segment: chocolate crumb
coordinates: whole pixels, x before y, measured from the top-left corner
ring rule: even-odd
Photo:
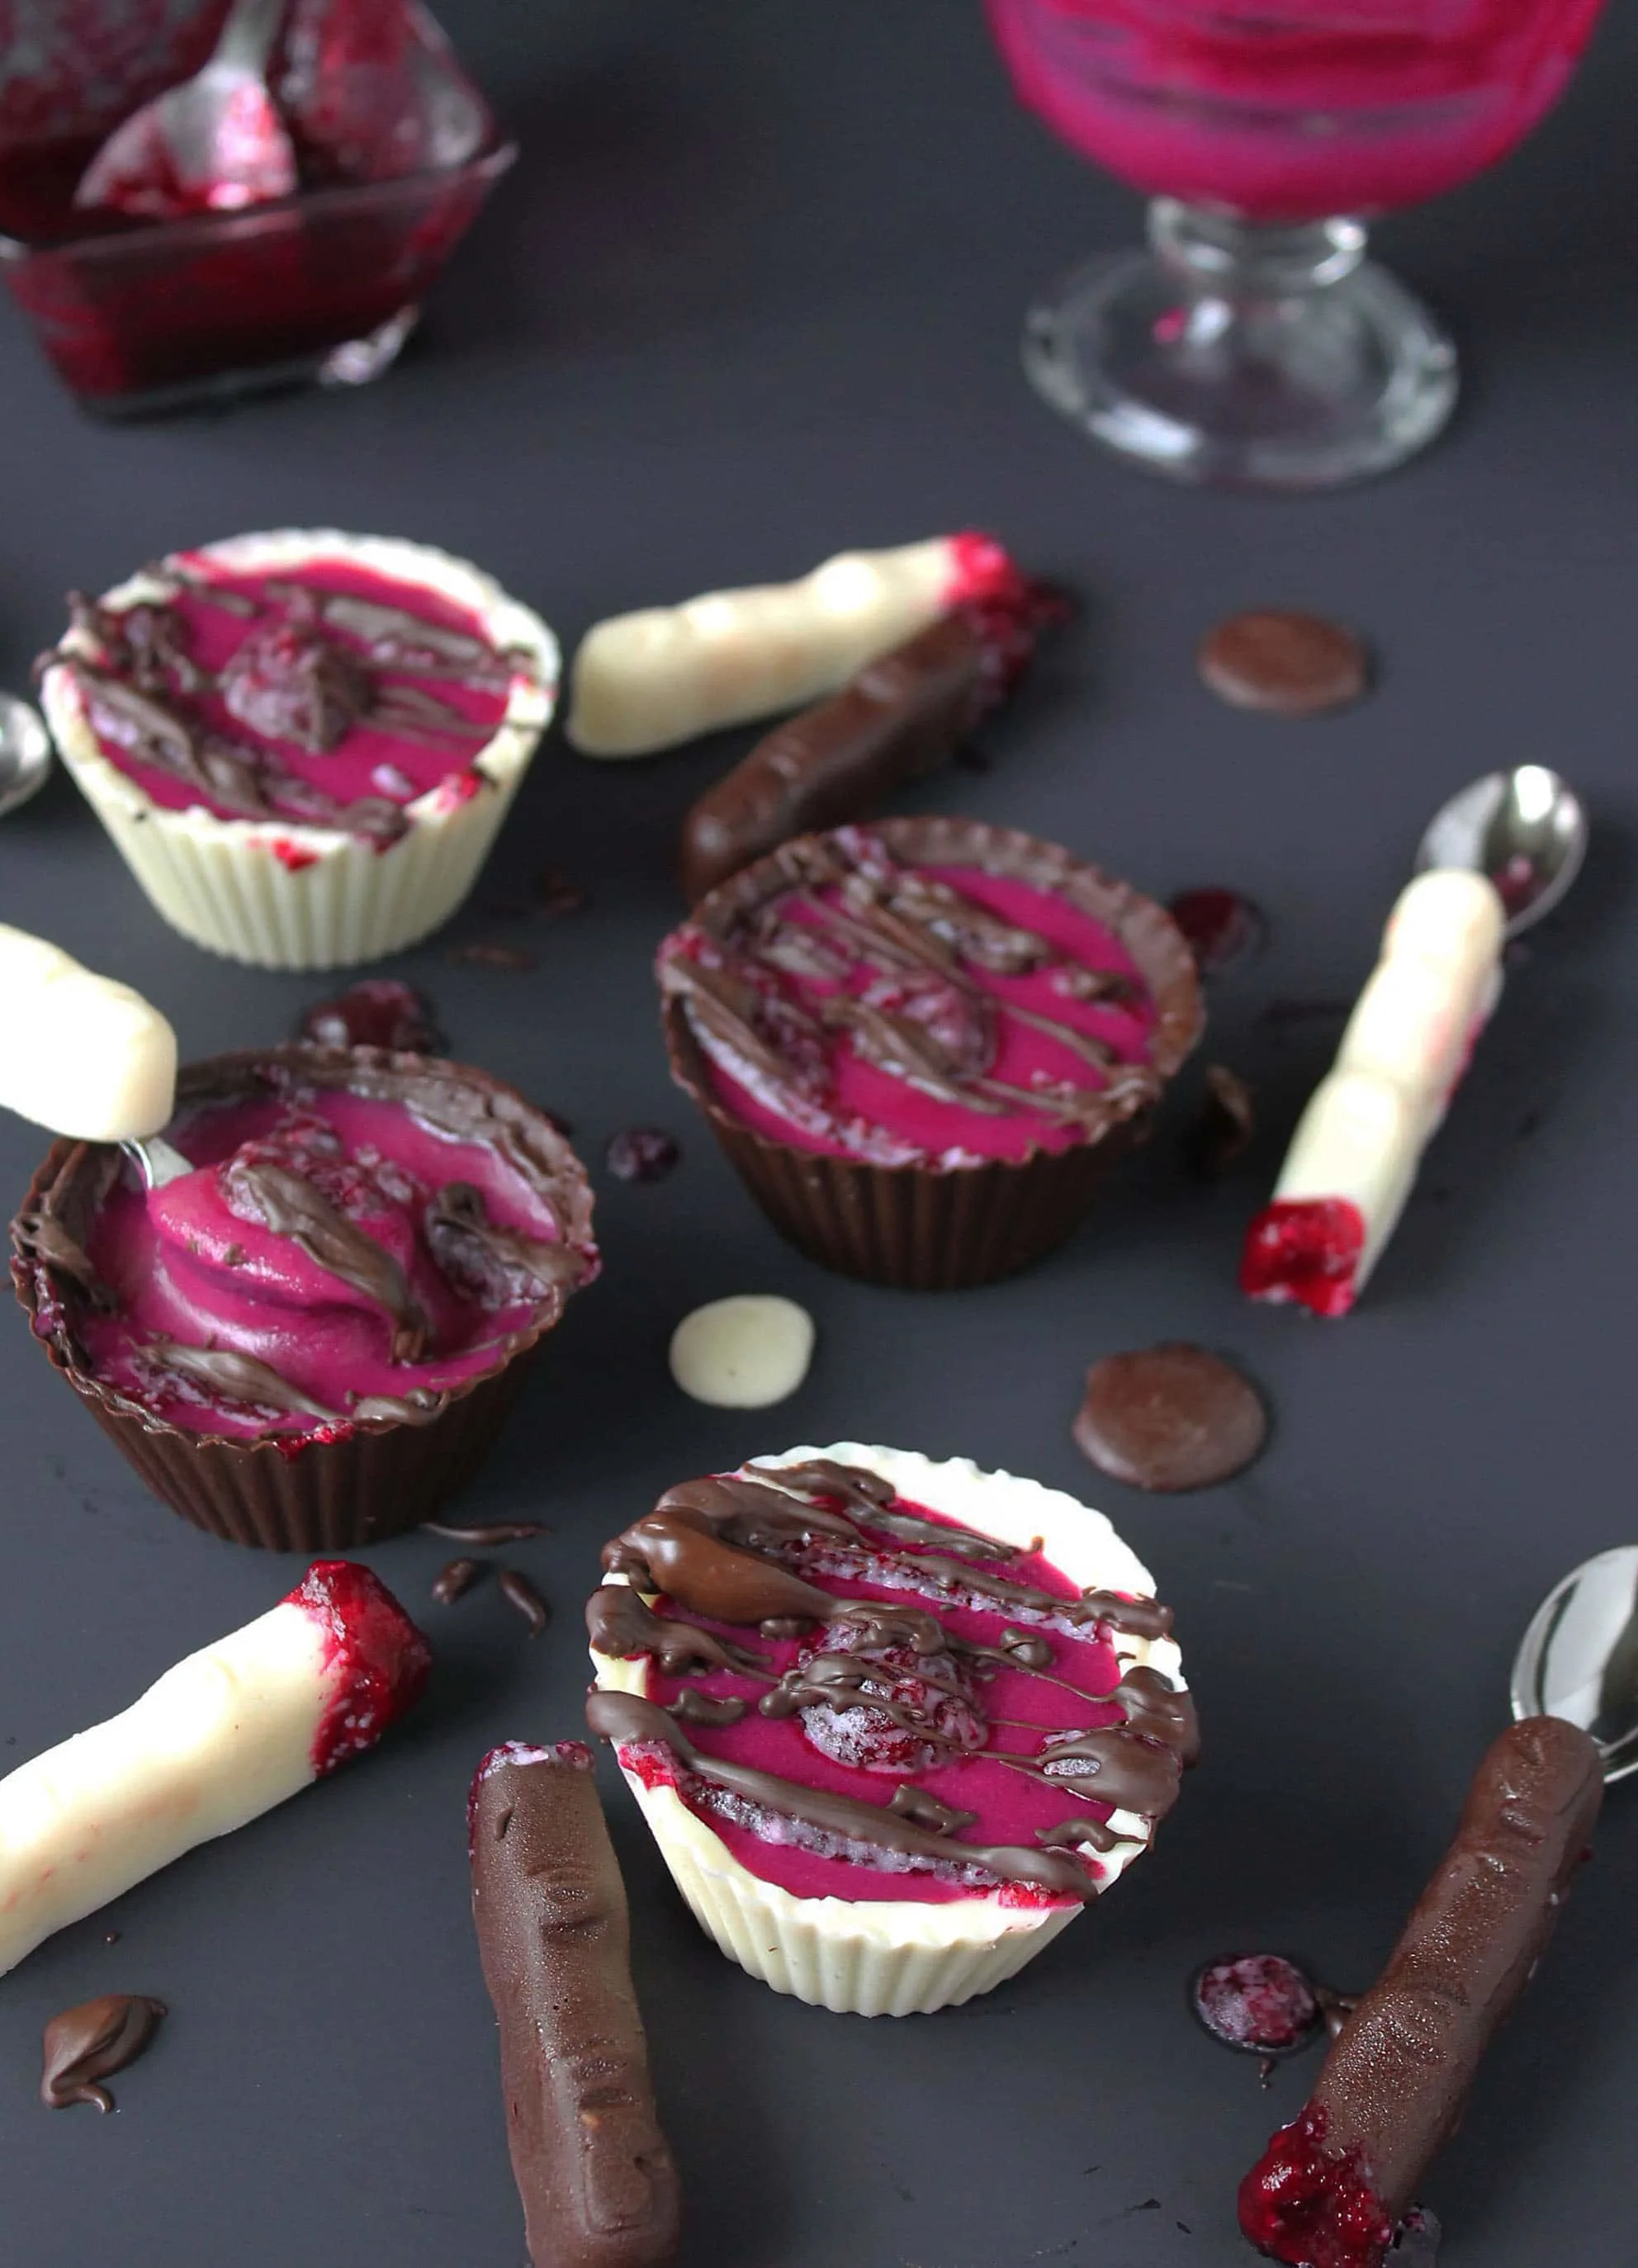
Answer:
[[[528,973],[539,967],[539,955],[529,948],[490,941],[475,941],[451,947],[449,959],[456,964],[486,968],[513,973]]]
[[[446,1540],[482,1548],[523,1541],[552,1532],[549,1524],[538,1521],[505,1521],[480,1524],[455,1524],[430,1521],[422,1523],[422,1531]]]
[[[483,1563],[467,1557],[451,1561],[444,1567],[432,1586],[432,1596],[436,1602],[445,1605],[453,1604],[470,1588],[480,1577]]]
[[[528,1634],[531,1638],[538,1638],[548,1626],[550,1617],[549,1606],[529,1579],[520,1571],[505,1567],[500,1572],[498,1581],[502,1594],[524,1617],[528,1624]]]
[[[1186,1138],[1185,1151],[1189,1164],[1197,1176],[1212,1181],[1220,1180],[1249,1147],[1254,1134],[1255,1120],[1251,1090],[1239,1075],[1224,1064],[1212,1064],[1205,1071],[1206,1088],[1194,1122]]]
[[[559,867],[549,864],[539,870],[531,885],[534,900],[540,911],[549,918],[555,918],[587,910],[592,902],[590,893]]]
[[[604,1159],[609,1171],[624,1182],[653,1182],[667,1177],[681,1161],[682,1151],[675,1138],[663,1130],[651,1127],[637,1127],[616,1132],[609,1142]]]

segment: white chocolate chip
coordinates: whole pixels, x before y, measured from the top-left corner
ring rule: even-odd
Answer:
[[[697,1401],[718,1407],[749,1409],[766,1407],[786,1399],[801,1385],[811,1362],[815,1334],[812,1318],[801,1305],[778,1295],[736,1295],[708,1303],[688,1314],[673,1333],[669,1352],[670,1367],[677,1386]]]

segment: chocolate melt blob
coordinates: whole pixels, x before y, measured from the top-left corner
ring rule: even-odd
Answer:
[[[544,1749],[515,1745],[493,1751],[478,1770],[469,1804],[473,1910],[484,1977],[498,2019],[508,2142],[534,2268],[666,2268],[679,2242],[680,2196],[676,2169],[656,2113],[642,2021],[631,1982],[626,1895],[596,1792],[589,1749],[567,1742]]]
[[[1353,703],[1362,696],[1369,682],[1369,660],[1365,645],[1353,630],[1324,617],[1295,610],[1257,609],[1233,615],[1221,622],[1202,640],[1198,655],[1199,670],[1207,687],[1231,705],[1289,718],[1307,718]]]
[[[108,1994],[75,2007],[53,2018],[45,2028],[40,2100],[53,2109],[90,2102],[105,2114],[115,2109],[112,2095],[98,2082],[126,2068],[144,2052],[167,2011],[164,2002],[142,1995]]]
[[[1149,1491],[1179,1491],[1217,1484],[1243,1469],[1259,1454],[1267,1434],[1267,1416],[1259,1395],[1241,1373],[1221,1359],[1197,1346],[1181,1343],[1107,1357],[1092,1366],[1073,1430],[1076,1443],[1092,1463],[1115,1478]]]

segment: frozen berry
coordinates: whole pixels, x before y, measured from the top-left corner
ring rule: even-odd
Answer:
[[[668,1176],[680,1162],[682,1152],[676,1140],[663,1130],[649,1127],[635,1127],[615,1133],[609,1143],[605,1155],[606,1166],[616,1177],[624,1182],[656,1182]]]
[[[1322,2025],[1321,1999],[1306,1976],[1292,1962],[1275,1955],[1254,1954],[1214,1961],[1199,1970],[1191,1982],[1191,2002],[1197,2017],[1213,2036],[1227,2045],[1261,2056],[1281,2056],[1303,2049],[1315,2038]]]
[[[220,682],[223,703],[233,718],[266,740],[291,742],[310,754],[325,754],[341,741],[368,705],[373,689],[367,674],[355,657],[328,641],[315,626],[287,618],[255,628],[222,669]]]
[[[446,1044],[429,1001],[415,989],[397,979],[364,979],[335,998],[321,1002],[306,1012],[299,1025],[299,1037],[327,1046],[370,1045],[424,1054],[440,1054]]]
[[[918,1655],[909,1646],[871,1644],[860,1631],[841,1620],[830,1627],[822,1638],[804,1647],[782,1688],[799,1701],[802,1734],[813,1747],[835,1762],[874,1773],[914,1774],[984,1747],[989,1731],[963,1670],[950,1654]]]
[[[1266,921],[1260,909],[1249,899],[1227,887],[1211,887],[1184,891],[1169,902],[1169,911],[1188,943],[1202,976],[1216,976],[1259,950],[1266,936]]]

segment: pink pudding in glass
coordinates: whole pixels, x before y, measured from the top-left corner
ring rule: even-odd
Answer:
[[[478,615],[425,584],[400,580],[350,556],[316,553],[283,572],[236,573],[210,552],[175,554],[109,601],[73,600],[73,627],[53,657],[70,680],[100,752],[165,811],[201,806],[220,820],[273,820],[353,833],[387,850],[410,828],[409,806],[431,795],[433,809],[464,802],[491,784],[473,764],[506,721],[515,681],[532,674],[529,656],[497,651]],[[304,856],[299,842],[289,846],[286,865]]]
[[[379,1050],[287,1048],[262,1057],[226,1057],[184,1074],[178,1116],[166,1134],[195,1170],[149,1190],[113,1149],[84,1146],[12,1228],[18,1268],[28,1275],[37,1334],[63,1352],[71,1371],[117,1402],[189,1433],[299,1444],[382,1425],[429,1424],[464,1385],[498,1371],[556,1320],[567,1297],[597,1273],[588,1191],[577,1160],[547,1122],[507,1090],[465,1068]]]
[[[1022,96],[1077,151],[1145,192],[1224,209],[1259,222],[1302,222],[1341,213],[1365,214],[1417,202],[1455,187],[1506,155],[1560,97],[1590,34],[1603,0],[987,0],[993,28]]]
[[[815,1457],[801,1463],[751,1466],[675,1486],[602,1554],[611,1581],[593,1596],[587,1618],[601,1678],[587,1718],[644,1788],[671,1787],[747,1872],[796,1898],[942,1904],[981,1896],[1014,1908],[1073,1907],[1088,1900],[1170,1808],[1199,1742],[1189,1695],[1142,1658],[1171,1630],[1170,1612],[1151,1598],[1080,1587],[1037,1550],[1014,1546],[902,1496],[875,1470]],[[604,1665],[642,1660],[638,1690],[615,1690]]]
[[[823,1155],[885,1166],[961,1167],[1066,1151],[1155,1101],[1163,1084],[1156,1042],[1172,1042],[1142,961],[1143,941],[1121,923],[1125,906],[1147,903],[1046,846],[947,821],[838,829],[792,844],[721,886],[660,948],[661,991],[681,1006],[707,1065],[712,1099],[736,1122],[768,1139]],[[949,843],[1005,853],[982,865],[936,855],[941,831]],[[924,836],[935,856],[908,855]]]

